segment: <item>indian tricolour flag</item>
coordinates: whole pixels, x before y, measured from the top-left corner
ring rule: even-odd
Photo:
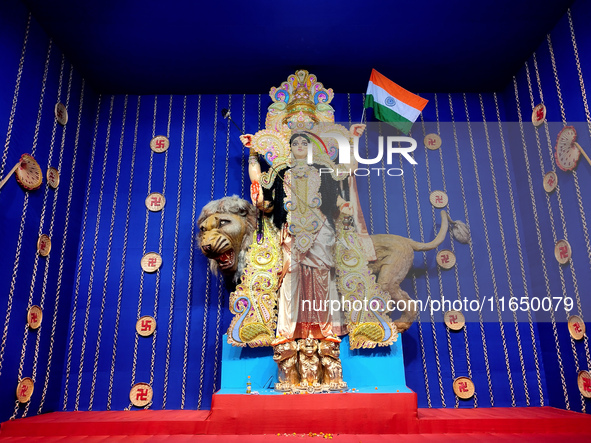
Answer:
[[[371,75],[364,104],[365,108],[373,107],[374,117],[380,120],[391,124],[408,135],[412,126],[428,102],[429,101],[416,95],[401,87],[373,69]]]

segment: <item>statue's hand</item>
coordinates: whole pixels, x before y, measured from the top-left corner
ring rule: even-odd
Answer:
[[[251,200],[253,204],[254,205],[258,207],[263,204],[263,196],[261,192],[261,188],[259,183],[260,182],[256,181],[251,184],[250,190]]]
[[[352,216],[353,214],[353,209],[349,202],[343,202],[339,207],[340,211],[343,216]]]
[[[355,124],[351,126],[350,129],[351,136],[356,137],[360,137],[363,133],[366,127],[366,125],[364,124]]]
[[[250,134],[245,134],[247,135],[242,135],[239,137],[244,146],[248,148],[252,148],[252,137],[254,137]]]

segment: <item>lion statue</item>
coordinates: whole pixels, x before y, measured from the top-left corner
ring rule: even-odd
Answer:
[[[197,221],[199,229],[197,241],[202,253],[209,259],[211,271],[223,276],[229,290],[233,291],[239,281],[246,264],[246,253],[256,227],[256,208],[249,202],[236,196],[213,200],[204,207]],[[394,323],[399,332],[404,332],[411,326],[416,316],[416,304],[407,302],[411,300],[407,292],[400,288],[400,284],[409,272],[414,258],[414,252],[436,249],[445,239],[450,223],[452,236],[461,243],[468,243],[470,235],[467,227],[462,221],[453,221],[445,211],[441,210],[441,227],[435,238],[431,242],[423,243],[397,235],[381,234],[370,236],[376,252],[376,260],[369,263],[369,267],[376,276],[377,283],[382,290],[389,293],[393,301],[397,302],[403,300],[407,308]]]

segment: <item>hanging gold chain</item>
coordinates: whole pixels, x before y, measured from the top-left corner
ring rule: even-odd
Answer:
[[[570,33],[571,37],[577,70],[580,86],[582,97],[583,104],[588,125],[589,132],[591,136],[591,114],[589,108],[583,77],[580,60],[579,58],[578,47],[576,40],[574,28],[573,21],[570,8],[567,10],[567,14],[569,22]]]
[[[528,289],[520,237],[515,205],[513,189],[513,184],[511,180],[506,147],[496,92],[492,94],[494,99],[504,163],[513,223],[514,225],[516,242],[523,285],[523,292],[529,300]],[[540,399],[540,406],[544,405],[543,391],[540,373],[539,361],[532,316],[530,308],[527,311],[528,321],[532,343],[532,348],[536,370],[536,374]],[[522,370],[524,378],[524,382],[526,398],[526,403],[529,407],[530,403],[528,388],[525,382],[525,370],[522,362]],[[508,267],[507,268],[510,295],[512,296],[513,290]],[[518,344],[520,351],[520,361],[523,359],[521,347],[521,340],[518,338]],[[503,246],[506,266],[508,266],[508,258],[506,255],[506,247]],[[516,323],[516,338],[520,332]],[[504,231],[501,226],[501,231],[504,240]],[[483,111],[483,119],[484,117],[484,109]],[[497,174],[493,173],[493,177]]]
[[[99,317],[93,368],[88,410],[92,410],[95,392],[101,341],[102,335],[102,327],[107,294],[107,286],[110,268],[112,247],[115,220],[117,199],[119,184],[119,180],[121,173],[121,168],[125,130],[125,123],[127,114],[128,96],[125,94],[122,119],[122,125],[120,137],[117,163],[115,181],[113,193],[113,201],[107,246],[107,254],[105,264],[101,302]],[[106,153],[105,155],[105,164],[106,162]]]
[[[467,226],[470,226],[467,204],[465,196],[465,191],[459,151],[459,146],[455,121],[451,94],[448,94],[448,97],[450,109],[456,154],[461,191],[465,217]],[[491,402],[491,406],[494,406],[494,398],[492,386],[491,376],[486,339],[482,316],[481,312],[479,310],[479,321],[481,333],[484,359],[486,369],[489,391]],[[480,305],[479,287],[475,267],[475,260],[472,242],[468,242],[469,246],[475,291],[475,297]]]
[[[56,286],[52,325],[48,354],[45,379],[39,408],[37,414],[42,414],[44,403],[46,396],[49,382],[53,353],[53,347],[55,340],[55,333],[57,326],[57,320],[63,272],[67,238],[69,223],[69,217],[74,186],[75,169],[76,165],[83,105],[85,82],[82,80],[76,131],[72,163],[72,172],[70,175],[70,181],[65,216],[63,239],[60,255],[60,262]]]
[[[82,268],[84,248],[86,238],[88,214],[90,195],[90,191],[92,180],[97,140],[100,112],[102,100],[102,95],[99,95],[97,108],[92,146],[90,163],[88,171],[87,192],[85,202],[83,219],[81,232],[82,232],[78,254],[78,263],[73,301],[70,330],[66,366],[66,377],[64,385],[63,410],[67,409],[70,376],[74,335],[76,325],[78,296],[80,287],[80,281]]]
[[[186,115],[186,105],[187,97],[183,96],[183,110],[181,128],[181,136],[179,160],[179,174],[177,186],[178,191],[175,224],[174,244],[173,255],[171,283],[168,326],[166,353],[163,389],[163,396],[162,409],[166,409],[168,383],[169,379],[170,359],[170,355],[172,343],[172,332],[174,321],[174,306],[176,286],[176,275],[179,231],[180,213],[180,208],[182,200],[182,176],[183,164],[184,142]]]
[[[193,264],[195,247],[192,245],[189,252],[188,274],[187,295],[185,322],[184,351],[183,356],[182,384],[181,393],[181,400],[180,409],[184,409],[186,393],[187,371],[187,367],[189,347],[189,333],[191,321],[191,298],[193,287]],[[195,242],[196,210],[197,184],[199,147],[200,125],[201,103],[201,96],[199,94],[196,123],[196,134],[195,145],[193,185],[192,200],[191,231],[191,239]]]
[[[43,276],[40,301],[39,305],[43,311],[44,310],[46,293],[50,262],[50,256],[46,256],[45,267]],[[42,326],[41,324],[37,330],[37,332],[33,361],[32,380],[35,381],[36,377],[39,354]],[[59,188],[54,190],[49,231],[48,235],[52,239],[55,223],[55,217],[59,192]],[[66,127],[63,127],[57,169],[61,172],[62,166],[66,135]],[[73,65],[70,65],[70,70],[69,74],[68,87],[66,95],[66,108],[69,107],[71,92],[71,88],[73,76]],[[25,407],[22,417],[26,417],[28,413],[31,404],[29,401]]]
[[[43,105],[45,94],[48,71],[52,44],[50,40],[47,52],[44,68],[37,118],[33,142],[33,150],[37,145]],[[17,378],[18,382],[22,379],[24,367],[24,363],[29,333],[30,332],[28,324],[25,324],[21,350],[20,361]],[[32,274],[28,302],[27,306],[29,309],[32,305],[33,297],[40,254],[35,254]],[[45,187],[41,213],[39,222],[38,237],[43,233],[43,229],[49,189]],[[51,164],[53,153],[55,137],[52,137],[48,159],[48,163]],[[14,412],[10,419],[16,418],[21,403],[17,400],[15,404]],[[62,63],[61,67],[59,91],[61,92],[63,73],[64,59],[62,56]],[[37,337],[38,339],[40,330],[37,330]],[[54,120],[54,131],[56,122]],[[36,380],[32,377],[33,382]],[[42,263],[46,264],[46,260]]]
[[[451,371],[452,379],[455,379],[455,369],[451,336],[451,332],[446,327],[446,336],[448,347],[448,352],[450,356]],[[433,189],[431,181],[431,177],[428,150],[425,150],[425,161],[428,191],[431,193]],[[441,163],[442,183],[444,191],[446,194],[445,171],[441,149],[438,149]],[[442,297],[444,293],[441,268],[438,266],[436,267],[439,287],[439,292]],[[457,266],[454,266],[454,271],[456,282],[456,289],[458,300],[461,300],[461,289],[459,283],[458,271]],[[431,211],[433,227],[433,231],[437,232],[437,222],[435,209],[431,204]],[[472,379],[469,353],[469,349],[467,345],[465,347],[468,375]],[[437,125],[439,128],[439,114],[437,96],[435,93],[434,97]],[[423,137],[427,136],[427,132],[424,119],[421,113],[421,121]],[[468,338],[466,332],[467,326],[464,326],[464,343],[467,344]],[[459,397],[455,396],[455,408],[459,408]],[[477,397],[475,392],[473,398],[475,408],[477,405]],[[455,252],[454,241],[450,242],[452,251]],[[420,221],[421,236],[423,236],[422,221]],[[424,252],[424,265],[426,268],[426,255]],[[448,204],[448,211],[451,211]]]
[[[150,370],[150,376],[149,385],[153,388],[156,360],[156,347],[158,331],[157,327],[151,335],[152,344]],[[154,294],[153,316],[154,320],[157,321],[161,276],[161,272],[160,270],[156,272],[155,295]],[[162,257],[163,249],[164,228],[165,206],[160,212],[160,226],[159,235],[158,254]],[[166,196],[168,156],[169,150],[164,151],[164,160],[162,194]],[[172,112],[173,95],[170,95],[169,102],[167,128],[167,133],[166,137],[170,140],[170,131]],[[148,410],[154,402],[152,401],[143,408]]]
[[[131,386],[135,385],[136,375],[137,361],[139,340],[139,336],[136,332],[134,336],[134,347],[132,365]],[[139,321],[141,317],[141,312],[143,301],[143,290],[145,274],[143,271],[140,275],[140,283],[138,293],[138,305],[136,317]],[[148,232],[148,228],[150,211],[146,208],[145,213],[144,234],[142,248],[142,255],[146,254]],[[150,156],[148,173],[147,190],[146,194],[148,195],[152,189],[152,175],[154,151],[150,148]],[[154,97],[152,130],[152,138],[155,138],[158,96],[156,94]],[[131,401],[126,409],[129,410],[133,406]]]
[[[421,242],[425,241],[417,178],[416,168],[413,168],[413,178],[416,202],[417,206],[418,223]],[[436,369],[438,374],[442,373],[438,350],[436,331],[436,323],[432,311],[430,311],[430,318],[435,354]],[[455,378],[455,369],[453,353],[450,340],[449,331],[446,331],[446,335],[452,380]],[[442,407],[446,407],[442,377],[438,376],[438,381],[442,403]],[[427,293],[427,300],[433,300],[432,296],[429,276],[425,274],[425,281]],[[415,298],[418,300],[417,280],[414,272],[412,276],[413,289],[415,293]],[[403,190],[405,213],[407,212],[407,207],[405,186],[405,182],[403,176],[401,176]],[[428,269],[426,252],[422,252],[424,269]],[[426,359],[422,355],[426,384],[427,382],[427,374]],[[407,223],[407,234],[410,239],[411,235],[409,220],[407,215],[406,221]],[[429,169],[427,164],[427,178],[429,189],[430,185]],[[425,133],[425,128],[423,115],[421,113],[421,119],[423,131]],[[441,281],[440,282],[440,295],[443,296]],[[423,344],[421,346],[421,353],[424,354]],[[403,164],[402,158],[400,158],[401,168]],[[429,407],[431,407],[431,402],[428,398]],[[414,159],[414,152],[410,154]],[[440,270],[438,269],[439,278],[440,276]],[[420,318],[420,311],[419,314],[417,318]]]
[[[478,196],[480,211],[482,215],[482,225],[485,237],[485,241],[491,273],[492,286],[499,323],[500,332],[508,378],[511,395],[512,405],[514,408],[516,406],[514,389],[510,365],[503,320],[498,295],[498,288],[496,282],[493,259],[490,244],[487,221],[485,212],[476,156],[471,123],[465,94],[463,94],[463,99],[469,136],[470,143]],[[476,270],[473,266],[473,273],[476,283]],[[459,150],[458,152],[458,163],[459,161]],[[497,199],[499,198],[495,195]]]
[[[368,201],[369,205],[370,225],[370,234],[373,235],[374,233],[374,228],[373,209],[372,200],[371,181],[371,177],[368,176],[367,180],[368,186]],[[369,158],[368,134],[366,130],[365,139],[365,143],[366,157]],[[365,92],[362,96],[363,104],[365,101]]]
[[[206,264],[206,278],[204,306],[204,312],[202,338],[202,348],[200,366],[199,391],[198,398],[198,404],[197,409],[201,409],[203,393],[203,389],[205,365],[206,343],[207,335],[207,325],[209,305],[211,273],[209,269],[209,264]],[[219,98],[216,94],[215,98],[214,117],[213,128],[212,159],[211,187],[210,200],[213,200],[215,183],[215,166],[217,142],[217,124],[218,102]],[[259,96],[259,122],[260,120],[260,94]]]
[[[529,160],[527,153],[527,149],[520,106],[517,82],[514,76],[514,91],[516,102],[519,123],[526,168],[531,201],[535,224],[540,254],[543,254],[542,240],[539,219],[535,199]],[[570,406],[566,384],[562,359],[554,312],[552,304],[551,305],[550,313],[558,360],[563,391],[565,398],[566,409],[570,411]],[[546,296],[550,299],[552,298],[547,270],[545,260],[541,259],[541,263],[546,289]],[[525,63],[526,75],[531,101],[533,104],[533,96],[529,68],[527,62]],[[534,131],[536,135],[536,142],[540,160],[542,161],[540,142],[538,132]],[[552,221],[551,226],[554,231],[554,225]],[[553,234],[554,239],[556,234]]]
[[[4,176],[7,159],[8,149],[9,149],[14,122],[16,111],[22,76],[26,51],[27,47],[32,14],[29,11],[25,32],[23,44],[20,57],[12,103],[9,119],[6,138],[2,158],[2,162],[0,168],[0,177]],[[1,364],[1,357],[0,362]]]
[[[510,298],[514,297],[513,287],[505,237],[502,214],[500,206],[496,176],[492,154],[491,144],[482,95],[479,93],[479,99],[486,141],[488,157],[491,171],[493,190],[501,240],[501,247],[502,249]],[[526,400],[526,405],[530,406],[529,390],[527,384],[526,371],[521,339],[516,311],[512,310],[516,340],[518,351],[524,386],[524,392]],[[503,329],[502,314],[500,310],[499,305],[497,289],[494,277],[493,278],[493,283],[495,294],[497,310],[502,331]],[[512,391],[512,406],[515,407],[514,387],[511,378],[509,378]],[[487,249],[489,249],[489,260],[491,260],[491,272],[494,275],[492,260],[487,237]],[[506,355],[507,370],[510,374],[508,355]],[[531,313],[528,306],[527,314],[531,319]],[[474,151],[473,152],[473,161],[476,159]],[[505,341],[504,331],[501,335]],[[507,350],[505,345],[504,350]]]
[[[216,392],[216,384],[218,368],[218,357],[220,336],[219,332],[221,325],[221,317],[223,293],[223,285],[218,281],[218,296],[216,317],[215,344],[214,362],[213,383],[213,391]],[[225,162],[224,183],[224,196],[227,196],[228,180],[229,152],[230,130],[230,121],[228,118],[227,125],[226,152]],[[231,109],[231,94],[228,97],[228,109]]]
[[[81,393],[83,371],[84,365],[84,360],[91,307],[96,259],[98,243],[103,195],[104,195],[104,185],[106,177],[106,170],[110,141],[114,100],[114,95],[111,96],[109,111],[102,168],[100,183],[100,188],[97,206],[97,211],[93,244],[90,268],[90,272],[88,286],[88,295],[86,305],[80,356],[80,360],[74,409],[76,412],[79,408],[80,396]]]
[[[115,321],[110,373],[106,409],[111,410],[113,385],[114,379],[117,350],[121,312],[121,307],[123,292],[123,287],[127,254],[128,237],[130,220],[130,212],[131,208],[132,192],[129,192],[126,209],[126,215],[121,260],[121,270],[119,282]],[[133,185],[135,168],[135,161],[137,149],[139,119],[140,111],[141,96],[138,96],[136,110],[136,114],[134,130],[134,136],[129,174],[129,181],[130,191]],[[123,129],[122,131],[122,139],[123,137]]]

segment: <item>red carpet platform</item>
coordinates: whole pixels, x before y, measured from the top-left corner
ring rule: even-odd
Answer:
[[[566,440],[591,441],[591,416],[547,407],[527,408],[427,409],[416,409],[416,394],[346,394],[272,396],[214,395],[211,411],[144,411],[58,412],[4,422],[0,427],[0,442],[68,442],[72,441],[131,442],[189,441],[197,438],[201,441],[253,441],[270,440],[300,437],[316,437],[312,433],[330,434],[333,440],[347,442],[391,441],[393,433],[398,441],[449,441],[449,437],[460,438],[477,438],[481,440],[560,441]]]

